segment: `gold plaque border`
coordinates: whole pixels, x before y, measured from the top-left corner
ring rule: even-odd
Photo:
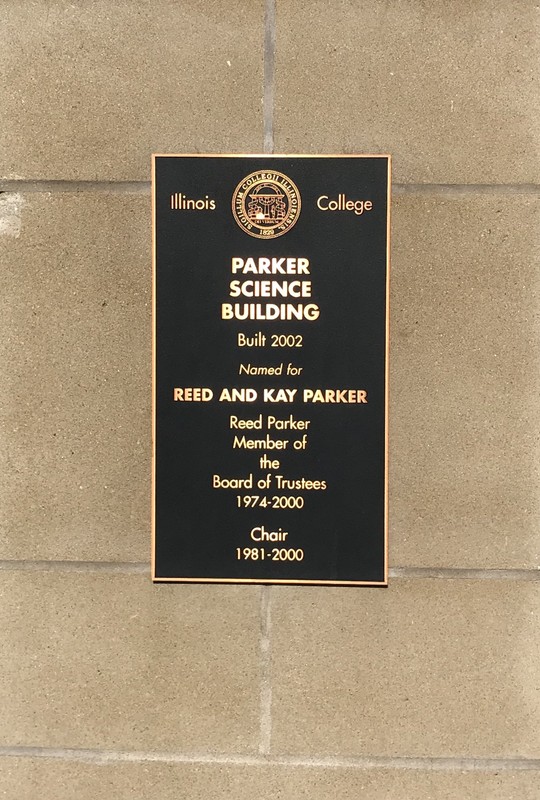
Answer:
[[[160,153],[153,153],[151,157],[152,250],[152,457],[151,480],[151,575],[153,583],[196,583],[270,585],[357,586],[388,587],[388,524],[389,520],[388,485],[389,451],[389,343],[390,331],[389,308],[390,272],[391,263],[390,248],[390,223],[392,158],[390,154],[319,154],[277,153],[273,154],[261,153],[221,153],[217,154],[186,153],[182,154]],[[155,573],[156,532],[155,527],[156,512],[155,505],[156,421],[156,198],[155,166],[156,158],[262,158],[266,159],[281,158],[383,158],[388,161],[387,202],[386,286],[385,399],[385,475],[384,498],[384,581],[344,581],[220,578],[182,578],[158,577]]]

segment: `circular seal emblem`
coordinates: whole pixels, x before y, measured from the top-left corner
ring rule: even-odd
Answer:
[[[235,189],[232,200],[232,211],[237,224],[248,234],[254,237],[263,239],[274,238],[284,234],[293,227],[297,220],[301,209],[301,200],[298,188],[285,174],[269,170],[251,173],[242,180]]]

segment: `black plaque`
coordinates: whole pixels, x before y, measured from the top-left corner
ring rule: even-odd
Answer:
[[[387,392],[390,157],[386,156],[157,155],[153,157],[154,308],[153,577],[154,581],[363,585],[387,584]]]

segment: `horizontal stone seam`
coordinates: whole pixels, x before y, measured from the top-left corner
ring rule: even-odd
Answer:
[[[540,569],[499,569],[453,568],[406,567],[394,567],[389,570],[389,578],[394,579],[455,579],[488,580],[540,581]],[[130,574],[150,574],[150,564],[146,562],[118,562],[51,560],[0,560],[0,571],[9,571],[88,572],[123,573]]]
[[[106,562],[55,560],[48,561],[22,560],[0,560],[0,571],[33,571],[56,572],[97,572],[131,574],[150,574],[150,564],[146,562]]]
[[[389,577],[395,579],[412,579],[416,578],[423,579],[459,579],[482,580],[503,580],[540,581],[540,569],[493,569],[471,568],[447,568],[409,567],[397,568],[389,569]]]
[[[92,749],[35,747],[28,746],[2,746],[0,750],[0,758],[23,758],[54,759],[90,763],[103,766],[109,764],[131,762],[152,762],[172,764],[191,764],[289,767],[362,769],[385,768],[399,770],[458,771],[540,771],[540,759],[534,759],[514,757],[505,758],[445,757],[378,757],[374,756],[354,757],[319,757],[283,755],[257,755],[229,753],[192,753],[152,751],[119,751]]]
[[[63,180],[0,180],[0,193],[8,192],[31,193],[59,193],[66,192],[70,193],[101,192],[134,194],[149,194],[151,189],[151,181],[95,181]]]
[[[105,192],[120,194],[148,194],[151,189],[151,181],[95,181],[63,180],[22,180],[0,180],[0,192],[39,193],[63,193]],[[540,184],[482,184],[392,183],[392,190],[395,195],[412,194],[428,194],[457,195],[481,193],[486,194],[515,194],[536,195],[540,194]],[[270,146],[268,141],[265,146]]]
[[[392,193],[397,195],[408,194],[432,194],[453,195],[474,194],[480,193],[485,194],[529,194],[536,195],[540,194],[540,184],[456,184],[424,183],[416,184],[410,183],[392,183]]]

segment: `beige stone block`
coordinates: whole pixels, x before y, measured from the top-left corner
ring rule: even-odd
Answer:
[[[526,0],[510,3],[486,0],[469,3],[411,2],[373,2],[366,0],[302,0],[294,3],[278,0],[276,68],[276,152],[391,152],[394,156],[394,177],[397,182],[456,183],[499,183],[538,182],[540,171],[540,77],[539,64],[540,16],[537,5]]]
[[[5,178],[105,180],[149,180],[151,152],[260,152],[262,145],[262,44],[264,32],[262,0],[224,2],[200,0],[185,3],[172,0],[126,0],[74,3],[63,0],[37,0],[31,3],[19,1],[1,4],[0,93],[2,124],[0,139],[0,175]]]
[[[321,588],[273,590],[273,636],[272,647],[273,719],[272,752],[311,755],[511,758],[538,758],[540,754],[540,644],[538,633],[540,618],[540,584],[533,582],[450,580],[394,580],[388,589],[352,591]]]
[[[77,763],[48,759],[0,759],[0,778],[6,800],[35,800],[36,796],[53,797],[57,800],[93,800],[97,797],[113,797],[117,800],[129,800],[140,797],[155,796],[163,800],[206,800],[210,797],[220,800],[265,800],[269,797],[278,797],[282,800],[325,800],[330,795],[345,800],[357,800],[359,796],[375,800],[506,800],[537,800],[540,771],[476,771],[472,772],[395,769],[338,768],[270,766],[232,766],[224,764],[172,764],[147,762],[92,764]]]
[[[1,431],[0,559],[150,560],[151,334],[150,199],[145,195],[85,193],[81,194],[46,194],[10,195],[12,218],[21,226],[18,235],[0,235],[0,301],[1,311],[0,362],[3,371],[0,383]]]
[[[538,438],[539,351],[537,241],[538,200],[526,195],[457,194],[448,196],[427,193],[394,197],[391,318],[390,501],[391,566],[530,568],[540,565]],[[107,193],[3,195],[0,293],[3,327],[0,339],[2,459],[0,558],[143,560],[149,559],[150,431],[150,288],[149,202],[147,196]]]
[[[540,288],[538,268],[540,241],[537,235],[540,204],[536,197],[512,194],[459,194],[447,195],[429,194],[400,195],[394,198],[391,306],[390,477],[391,565],[487,568],[535,568],[540,566],[540,435],[540,373]]]
[[[96,573],[7,571],[0,573],[2,591],[0,617],[4,644],[0,654],[1,744],[122,750],[168,750],[251,751],[257,747],[259,728],[259,589],[252,587],[186,586],[153,586],[147,576]]]

